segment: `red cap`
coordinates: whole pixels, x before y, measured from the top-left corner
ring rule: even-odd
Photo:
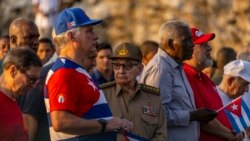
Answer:
[[[204,34],[203,32],[196,28],[192,27],[191,29],[192,35],[192,39],[194,43],[195,44],[199,44],[207,42],[215,38],[215,34],[214,33],[210,33]]]

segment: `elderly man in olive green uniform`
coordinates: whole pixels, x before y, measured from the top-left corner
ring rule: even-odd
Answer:
[[[132,134],[144,138],[148,140],[157,141],[167,141],[167,125],[163,111],[159,95],[160,95],[160,90],[154,87],[142,84],[138,84],[136,80],[136,76],[140,74],[143,69],[142,60],[142,55],[140,49],[134,45],[130,43],[123,43],[118,45],[115,49],[111,58],[115,77],[115,81],[104,84],[100,86],[104,92],[107,99],[109,105],[114,116],[116,116],[130,120],[135,125],[131,133]],[[127,136],[123,134],[118,134],[117,141],[123,141]]]

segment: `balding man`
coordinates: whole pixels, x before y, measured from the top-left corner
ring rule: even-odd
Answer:
[[[189,83],[183,70],[182,62],[187,59],[191,58],[193,51],[194,44],[192,40],[192,35],[188,25],[182,22],[178,21],[170,21],[163,24],[160,29],[159,33],[160,39],[160,46],[158,51],[142,72],[141,82],[150,85],[160,88],[161,92],[161,98],[162,102],[165,112],[168,124],[168,133],[167,133],[169,141],[197,141],[199,138],[199,123],[196,121],[203,122],[207,122],[213,119],[217,115],[213,111],[206,109],[202,109],[196,110],[194,101],[194,97],[192,89]]]
[[[38,47],[38,42],[39,34],[38,29],[36,25],[32,20],[24,18],[18,18],[14,20],[13,20],[11,24],[10,25],[9,30],[10,42],[10,46],[11,48],[15,48],[19,46],[24,46],[24,45],[28,46],[36,52]]]

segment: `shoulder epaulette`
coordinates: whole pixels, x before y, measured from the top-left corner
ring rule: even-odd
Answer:
[[[114,81],[110,81],[112,82],[109,82],[99,85],[99,88],[102,89],[113,85],[117,83]]]
[[[140,90],[151,93],[151,94],[160,95],[160,89],[156,87],[151,86],[143,84],[139,84],[140,86]]]

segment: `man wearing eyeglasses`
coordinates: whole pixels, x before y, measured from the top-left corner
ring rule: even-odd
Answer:
[[[102,91],[98,89],[98,87],[93,81],[86,69],[86,60],[93,58],[89,56],[96,48],[98,37],[94,30],[94,25],[100,24],[103,20],[97,20],[91,19],[86,15],[85,11],[79,8],[70,8],[62,10],[55,22],[55,31],[57,42],[57,44],[60,48],[59,58],[56,61],[48,73],[45,83],[44,95],[44,99],[47,111],[48,118],[51,124],[49,125],[51,141],[57,140],[72,141],[70,140],[87,141],[112,141],[116,139],[116,129],[129,130],[133,127],[132,123],[125,119],[121,119],[117,117],[113,116]]]
[[[28,141],[28,135],[27,130],[24,126],[22,114],[19,107],[17,102],[17,98],[27,93],[31,88],[36,86],[38,82],[40,73],[40,68],[42,67],[42,63],[36,54],[32,50],[27,47],[19,47],[9,51],[6,55],[3,61],[3,72],[0,78],[0,104],[1,102],[0,111],[0,139],[4,141],[8,141],[12,140],[19,141]]]
[[[127,136],[121,133],[117,138],[118,141],[122,141],[127,138],[131,134],[149,140],[165,141],[167,137],[166,132],[167,134],[166,128],[167,126],[160,99],[159,95],[160,93],[159,89],[157,88],[142,84],[138,84],[136,80],[137,75],[139,75],[143,68],[142,61],[142,54],[139,48],[134,45],[130,43],[123,43],[118,45],[115,49],[111,58],[112,60],[112,65],[114,72],[115,81],[104,84],[100,86],[103,90],[107,99],[109,105],[113,114],[118,117],[122,118],[126,118],[134,123],[134,127],[132,132],[127,133]]]

